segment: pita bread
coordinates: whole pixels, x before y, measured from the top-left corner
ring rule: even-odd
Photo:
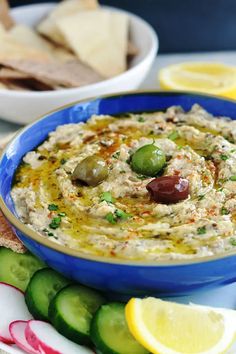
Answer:
[[[85,11],[57,20],[56,23],[71,49],[75,52],[79,59],[88,65],[101,75],[107,78],[120,74],[126,70],[127,62],[128,24],[128,17],[122,13],[116,13],[105,10],[97,10],[93,11]]]
[[[29,75],[16,70],[11,69],[3,67],[3,68],[0,69],[0,80],[3,79],[23,79],[31,77]]]
[[[3,215],[0,210],[0,246],[2,246],[8,248],[17,253],[22,253],[26,252],[26,249],[19,239],[16,236],[11,227],[8,223]],[[0,145],[0,153],[1,155],[1,151],[8,142],[12,137],[13,135],[10,136],[2,139],[1,138]]]
[[[15,59],[28,59],[42,61],[46,61],[50,60],[50,56],[45,52],[32,48],[29,47],[19,43],[11,37],[11,35],[6,32],[7,33],[0,32],[0,57],[1,61],[2,59],[6,60],[14,58]]]
[[[29,27],[28,27],[24,25],[16,25],[8,32],[15,41],[22,45],[39,50],[48,54],[51,58],[52,59],[57,59],[63,62],[71,60],[72,60],[76,57],[74,55],[64,48],[56,46],[55,45],[39,35],[39,34]]]
[[[97,0],[67,0],[63,1],[58,5],[55,8],[46,19],[45,19],[38,25],[37,30],[42,34],[49,38],[56,43],[65,46],[66,42],[55,24],[55,20],[66,17],[78,12],[85,10],[93,10],[98,8]]]
[[[4,247],[9,248],[13,251],[17,253],[24,253],[27,251],[23,244],[21,242],[16,236],[11,227],[8,223],[5,218],[0,211],[0,247]]]
[[[10,14],[9,7],[7,0],[0,0],[0,21],[4,28],[7,30],[11,28],[15,25],[15,23]]]
[[[138,55],[139,51],[137,47],[136,47],[134,43],[129,40],[128,42],[127,55],[132,57]]]
[[[1,60],[0,56],[0,62],[4,65],[27,74],[41,82],[47,84],[49,83],[54,86],[71,87],[79,87],[85,85],[91,84],[102,80],[102,77],[95,72],[91,69],[78,61],[74,61],[63,63],[51,62],[46,63],[44,62],[25,60]]]

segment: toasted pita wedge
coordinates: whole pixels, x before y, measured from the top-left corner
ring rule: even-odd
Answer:
[[[15,70],[3,67],[3,68],[0,69],[0,80],[3,79],[24,79],[32,77],[27,74],[19,71]]]
[[[134,43],[129,40],[128,42],[127,55],[131,57],[133,57],[137,55],[138,55],[139,51],[137,47],[136,47]]]
[[[9,248],[13,251],[17,253],[25,253],[26,251],[26,249],[19,239],[18,239],[10,226],[0,211],[0,246],[3,247]]]
[[[17,91],[30,91],[33,89],[27,85],[23,79],[23,81],[19,79],[16,80],[12,79],[0,79],[1,80],[0,83],[6,87],[7,89]]]
[[[91,69],[78,61],[74,61],[63,63],[50,62],[46,63],[27,60],[1,60],[0,56],[0,62],[4,65],[32,76],[34,78],[41,82],[48,84],[49,83],[54,86],[69,87],[78,87],[94,83],[102,80],[102,77],[95,72]]]
[[[50,57],[46,52],[32,48],[29,47],[19,43],[11,37],[11,35],[6,32],[7,33],[0,32],[0,59],[8,60],[9,59],[28,59],[42,61],[48,61],[51,59]]]
[[[45,52],[53,59],[59,60],[63,62],[75,59],[75,56],[67,50],[65,48],[59,47],[50,42],[46,39],[41,36],[31,28],[24,25],[15,25],[9,32],[9,33],[13,39],[22,45],[33,48],[40,51]]]
[[[15,23],[13,19],[10,14],[9,8],[9,4],[8,4],[7,0],[0,0],[0,21],[4,28],[7,30],[11,28],[15,25]]]
[[[128,40],[128,18],[125,14],[119,13],[115,13],[105,10],[98,10],[94,11],[85,11],[57,20],[56,23],[59,29],[65,38],[68,44],[78,57],[82,61],[91,67],[101,75],[107,78],[115,76],[125,71],[127,64],[126,60]]]
[[[12,229],[0,211],[0,246],[2,246],[10,249],[17,253],[22,253],[26,252],[26,249],[21,242],[16,236]],[[5,138],[1,139],[0,144],[0,154],[2,153],[1,152],[4,147],[13,136],[14,134],[11,135]]]
[[[49,38],[56,43],[65,46],[66,42],[55,24],[55,20],[65,17],[84,10],[93,10],[98,8],[98,4],[97,0],[67,0],[63,1],[57,6],[55,8],[46,19],[45,19],[38,25],[37,30],[42,34]]]

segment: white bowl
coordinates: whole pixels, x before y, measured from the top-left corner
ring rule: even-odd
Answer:
[[[156,33],[149,24],[137,16],[125,11],[110,7],[108,8],[112,11],[116,11],[123,12],[129,15],[130,19],[131,37],[133,43],[137,46],[139,53],[133,60],[129,69],[122,74],[110,79],[97,83],[78,88],[66,89],[55,91],[30,92],[22,91],[0,90],[0,117],[6,120],[19,123],[29,123],[45,113],[58,107],[75,101],[95,96],[124,91],[136,90],[146,76],[155,58],[158,48],[158,39]],[[45,4],[37,4],[18,7],[11,10],[11,14],[16,21],[33,27],[51,10],[56,6],[52,2]]]

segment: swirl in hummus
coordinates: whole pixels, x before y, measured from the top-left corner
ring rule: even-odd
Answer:
[[[71,248],[90,254],[128,259],[146,260],[187,259],[213,255],[233,249],[236,244],[236,121],[221,117],[215,118],[198,105],[194,105],[188,113],[177,107],[172,107],[163,112],[136,114],[126,114],[119,118],[110,116],[92,116],[86,123],[70,124],[59,126],[54,132],[50,133],[48,139],[33,151],[27,153],[17,171],[11,193],[19,217],[25,224],[45,237]],[[147,187],[150,182],[164,176],[180,176],[189,183],[189,191],[184,200],[166,203],[151,199]],[[132,165],[132,156],[142,147],[151,144],[162,152],[163,167],[155,176],[137,172]],[[76,176],[84,173],[84,160],[94,155],[107,170],[102,170],[102,177],[90,185]]]

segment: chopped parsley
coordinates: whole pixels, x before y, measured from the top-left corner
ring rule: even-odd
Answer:
[[[152,131],[149,131],[148,135],[153,135],[154,134],[154,130],[150,130]]]
[[[199,195],[198,198],[199,201],[203,199],[204,199],[205,195]]]
[[[177,139],[178,137],[179,139],[179,133],[176,131],[171,132],[168,136],[168,140],[169,139],[173,141]]]
[[[63,158],[60,160],[60,162],[63,166],[67,161],[67,159]]]
[[[54,234],[52,232],[48,232],[48,236],[50,237],[54,237]]]
[[[120,155],[120,151],[116,151],[112,156],[113,158],[118,159]]]
[[[137,121],[142,123],[146,121],[145,120],[144,117],[140,116],[141,117],[138,117]]]
[[[236,175],[232,175],[229,179],[231,181],[236,181]]]
[[[125,212],[122,210],[118,209],[115,211],[115,215],[122,220],[126,220],[130,217],[132,216],[132,215]]]
[[[230,243],[232,246],[236,246],[236,239],[234,238],[230,238]]]
[[[49,210],[52,211],[57,211],[59,209],[58,205],[54,204],[49,204],[48,207]]]
[[[61,222],[61,217],[59,216],[55,217],[54,217],[49,225],[50,228],[52,229],[56,229],[60,226]]]
[[[206,227],[204,226],[200,227],[198,227],[197,230],[197,234],[200,235],[207,233],[206,232]]]
[[[101,196],[100,197],[100,202],[107,201],[105,202],[109,203],[113,204],[115,200],[114,199],[109,191],[107,192],[103,192]]]
[[[229,160],[229,156],[225,155],[226,154],[221,154],[220,156],[221,160],[226,161],[228,158]]]
[[[229,210],[223,207],[222,207],[221,211],[221,215],[228,215],[230,213]]]
[[[116,209],[114,213],[110,212],[105,216],[105,218],[108,222],[112,224],[116,224],[118,221],[119,220],[126,220],[133,215],[129,214],[122,210],[118,209]]]
[[[63,217],[67,216],[66,215],[66,213],[65,212],[62,212],[58,213],[58,216]]]
[[[112,224],[116,224],[117,220],[115,216],[112,212],[109,212],[105,217],[105,218],[108,222]]]

